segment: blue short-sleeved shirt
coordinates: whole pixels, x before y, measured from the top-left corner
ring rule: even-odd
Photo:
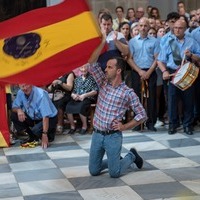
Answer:
[[[165,47],[165,43],[166,45],[169,41],[170,40],[173,38],[175,38],[175,37],[171,31],[170,31],[164,35],[160,40],[160,47],[161,49],[164,45]]]
[[[155,59],[155,55],[157,55],[158,54],[160,49],[159,42],[156,38],[152,37],[141,38],[140,35],[138,35],[130,40],[129,43],[129,48],[133,57],[133,59],[137,66],[141,68],[142,69],[146,69],[150,68],[153,63]]]
[[[184,52],[186,49],[190,50],[190,52],[197,55],[198,56],[200,56],[200,46],[193,38],[186,36],[184,36],[184,42],[180,42],[175,36],[175,41],[177,46],[178,46],[180,50],[180,54],[183,59],[184,56]],[[178,69],[179,65],[178,67],[174,62],[171,48],[169,44],[169,40],[168,40],[161,49],[161,50],[158,56],[158,61],[165,63],[167,67],[175,70]]]
[[[31,119],[36,120],[40,120],[45,117],[50,117],[48,118],[55,117],[57,114],[57,110],[49,97],[47,91],[44,90],[38,87],[33,86],[32,89],[31,94],[27,97],[21,89],[19,90],[15,99],[13,102],[12,108],[21,108]]]
[[[198,27],[191,32],[191,37],[196,40],[199,44],[200,46],[200,27]]]

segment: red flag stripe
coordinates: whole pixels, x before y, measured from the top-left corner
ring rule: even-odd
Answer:
[[[0,23],[0,39],[22,34],[22,33],[31,31],[32,30],[37,29],[41,27],[47,26],[72,17],[86,11],[89,11],[90,9],[88,5],[85,1],[81,0],[65,0],[65,1],[57,5],[46,8],[42,8],[34,10],[28,12],[11,19],[4,21]],[[63,7],[67,7],[64,10]],[[23,23],[23,26],[20,25]],[[84,27],[84,23],[83,21],[83,25]]]
[[[86,63],[89,58],[95,47],[99,44],[100,40],[99,38],[95,38],[93,39],[92,39],[74,46],[51,57],[38,64],[37,64],[36,68],[34,67],[9,77],[3,78],[1,80],[2,82],[9,83],[29,83],[35,85],[43,85],[45,82],[46,84],[51,82],[62,74],[64,74]],[[27,81],[27,77],[31,77],[31,76],[36,78],[28,80]],[[79,53],[76,52],[81,52]],[[48,72],[48,77],[47,75]],[[49,75],[52,74],[51,76]]]

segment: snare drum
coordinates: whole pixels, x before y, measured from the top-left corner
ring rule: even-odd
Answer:
[[[189,63],[186,63],[176,71],[175,75],[172,80],[171,82],[180,89],[184,91],[185,90],[187,89],[193,84],[197,77],[199,72],[199,68],[197,67],[192,63],[188,62]]]

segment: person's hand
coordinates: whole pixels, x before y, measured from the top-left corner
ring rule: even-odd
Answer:
[[[102,41],[106,41],[106,37],[107,37],[105,28],[101,26],[102,40]]]
[[[146,75],[147,77],[146,73],[147,72],[141,69],[139,72],[140,77],[142,80],[146,80]]]
[[[26,116],[23,110],[19,109],[18,109],[17,113],[18,117],[18,119],[20,122],[24,122],[26,118]]]
[[[74,94],[74,92],[71,96],[73,100],[78,101],[79,99],[79,95],[78,94]]]
[[[193,57],[192,56],[192,54],[189,49],[186,49],[184,52],[185,55],[189,58]]]
[[[82,101],[86,98],[86,95],[84,94],[80,95],[79,96],[79,100]]]
[[[47,148],[49,144],[48,139],[48,138],[47,134],[42,134],[42,148]]]
[[[128,60],[128,56],[123,54],[122,52],[121,54],[122,58],[127,61]]]
[[[113,33],[112,37],[114,41],[117,40],[118,34],[118,32],[117,31],[113,31]]]
[[[125,128],[121,121],[115,120],[113,122],[112,128],[113,130],[117,130],[121,131],[125,130]]]
[[[170,79],[170,75],[168,71],[164,71],[163,74],[163,80],[167,80]]]

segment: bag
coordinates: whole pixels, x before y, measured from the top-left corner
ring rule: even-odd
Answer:
[[[57,101],[61,99],[65,96],[65,93],[63,91],[59,90],[54,90],[54,92],[53,93],[49,93],[50,100],[51,98],[52,100],[53,101]]]

